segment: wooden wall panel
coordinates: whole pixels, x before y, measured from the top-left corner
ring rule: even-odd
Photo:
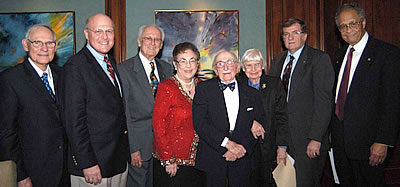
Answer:
[[[112,50],[112,53],[116,60],[117,64],[118,64],[123,61],[126,60],[126,0],[105,0],[105,13],[109,16],[110,16],[113,21],[115,25],[115,42],[114,46]]]

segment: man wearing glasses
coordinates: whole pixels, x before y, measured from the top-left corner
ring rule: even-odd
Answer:
[[[120,77],[116,68],[116,64],[114,58],[108,53],[114,45],[114,25],[111,19],[105,14],[99,13],[88,18],[84,32],[88,44],[82,48],[77,54],[70,58],[64,66],[63,113],[63,119],[68,137],[70,146],[69,157],[69,165],[71,176],[71,186],[91,186],[96,185],[100,187],[126,187],[127,165],[129,157],[128,140],[126,121],[124,110],[123,99],[124,93],[121,88]]]
[[[214,59],[212,66],[217,77],[204,82],[200,82],[197,87],[192,106],[193,124],[195,130],[199,136],[199,140],[196,161],[196,168],[205,172],[207,180],[207,186],[212,187],[219,187],[228,186],[226,182],[231,186],[246,186],[250,185],[251,164],[250,158],[256,142],[251,132],[251,128],[254,120],[262,124],[265,124],[264,115],[264,110],[261,102],[261,95],[257,90],[250,87],[246,84],[242,84],[237,81],[235,77],[240,70],[240,64],[235,54],[229,51],[222,50],[217,53]]]
[[[131,158],[130,159],[127,186],[150,187],[153,185],[153,162],[152,158],[153,146],[153,140],[152,117],[154,101],[157,91],[158,84],[172,76],[172,70],[171,65],[157,58],[156,57],[162,47],[165,36],[163,30],[156,25],[144,25],[140,27],[137,41],[140,48],[139,53],[135,56],[122,63],[118,66],[125,95],[124,97],[129,135],[129,146]]]
[[[274,57],[269,74],[281,78],[287,94],[289,127],[292,139],[292,145],[289,145],[288,152],[295,159],[296,179],[297,186],[305,186],[309,187],[316,186],[320,186],[320,181],[325,163],[328,147],[328,138],[327,131],[331,117],[332,103],[333,96],[332,91],[334,79],[334,74],[329,55],[319,50],[312,48],[305,44],[307,37],[307,31],[305,23],[301,20],[294,18],[289,18],[282,26],[282,39],[287,50],[280,54]]]
[[[335,164],[338,174],[340,184],[344,186],[386,186],[384,176],[384,168],[387,161],[388,150],[392,149],[396,144],[399,130],[400,98],[400,90],[399,67],[400,51],[398,47],[392,45],[374,38],[366,32],[366,20],[364,10],[356,4],[344,4],[336,13],[335,21],[342,38],[349,44],[336,51],[334,58],[334,67],[336,75],[336,80],[334,89],[336,106],[333,111],[332,126],[332,145],[334,152]]]
[[[27,57],[24,62],[1,73],[0,78],[0,130],[2,145],[5,147],[1,149],[3,155],[16,162],[17,170],[17,176],[18,186],[68,187],[70,181],[66,161],[67,145],[65,131],[62,125],[60,115],[60,68],[56,65],[50,63],[53,59],[57,49],[56,35],[52,29],[45,25],[34,25],[28,29],[25,37],[22,41],[23,48],[27,53]]]

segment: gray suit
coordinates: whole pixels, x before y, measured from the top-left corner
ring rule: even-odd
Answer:
[[[149,166],[145,166],[142,168],[136,168],[131,165],[129,167],[128,182],[128,186],[131,184],[135,186],[142,186],[149,182],[151,187],[152,183],[152,170],[151,161],[153,149],[152,144],[153,140],[152,119],[152,114],[154,101],[154,97],[144,68],[140,59],[139,55],[134,56],[118,65],[118,70],[119,72],[124,95],[124,99],[126,110],[127,123],[129,139],[130,153],[140,151],[144,166],[146,162],[150,164]],[[155,60],[158,71],[160,82],[169,78],[172,74],[172,70],[171,65],[156,58]],[[145,170],[149,167],[147,171]]]
[[[331,111],[333,103],[333,95],[332,91],[334,80],[334,73],[329,56],[321,51],[317,50],[305,45],[296,65],[291,77],[291,82],[288,95],[288,108],[289,126],[292,139],[293,145],[289,147],[289,154],[295,158],[295,161],[297,186],[320,186],[320,181],[327,154],[328,144],[326,132],[331,118]],[[285,51],[274,58],[269,74],[280,77],[284,62],[288,52]],[[313,159],[308,158],[306,153],[308,144],[310,140],[315,140],[321,143],[320,156]]]

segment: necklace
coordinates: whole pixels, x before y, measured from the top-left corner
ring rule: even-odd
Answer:
[[[194,78],[191,79],[191,82],[187,83],[181,80],[178,75],[175,75],[175,76],[178,80],[180,82],[183,84],[184,84],[188,86],[192,85],[194,82]]]
[[[182,84],[183,84],[182,86],[183,90],[189,94],[191,96],[192,94],[193,84],[194,86],[193,82],[194,84],[194,79],[193,77],[190,83],[187,83],[181,80],[178,76],[179,75],[175,75],[176,79]],[[185,89],[186,86],[191,86],[188,88],[190,89]],[[184,84],[185,86],[183,86]]]

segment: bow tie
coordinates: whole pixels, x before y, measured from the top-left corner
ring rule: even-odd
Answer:
[[[229,83],[230,84],[225,84],[221,82],[217,82],[219,83],[219,87],[223,92],[228,86],[230,90],[233,91],[235,88],[235,82]]]

